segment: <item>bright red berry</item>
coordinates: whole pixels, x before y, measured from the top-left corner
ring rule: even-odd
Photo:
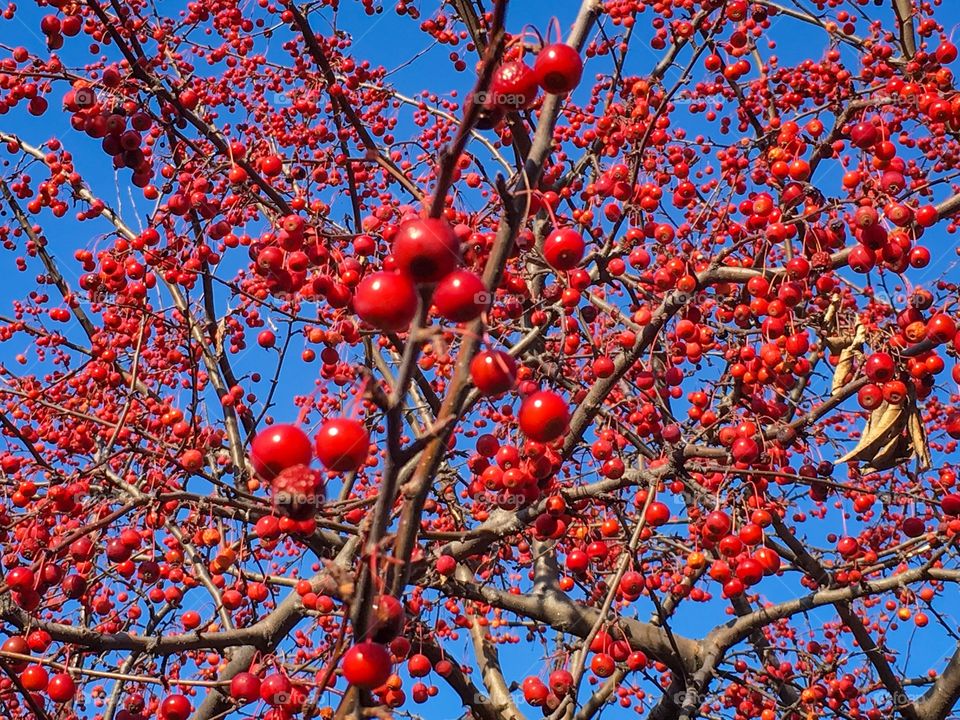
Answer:
[[[297,426],[285,424],[278,424],[267,428],[256,435],[251,443],[250,454],[251,463],[257,474],[266,479],[271,479],[284,469],[297,465],[307,465],[313,460],[313,451],[309,437]]]
[[[329,470],[337,472],[352,472],[362,467],[369,455],[370,445],[369,434],[361,421],[348,418],[334,418],[323,422],[316,436],[316,454],[321,463]]]

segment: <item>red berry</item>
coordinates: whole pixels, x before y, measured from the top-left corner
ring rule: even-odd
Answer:
[[[275,673],[264,678],[260,684],[259,696],[266,703],[273,706],[279,706],[285,703],[289,698],[292,688],[292,684],[288,678],[283,674]]]
[[[455,572],[457,565],[457,561],[453,556],[444,554],[439,556],[436,561],[435,568],[439,575],[446,577],[451,576]]]
[[[534,68],[538,82],[545,91],[552,94],[563,94],[572,91],[579,84],[583,70],[583,62],[578,52],[573,48],[563,43],[555,43],[544,47],[539,53]]]
[[[278,424],[270,427],[257,434],[251,443],[250,456],[251,463],[256,473],[266,479],[271,479],[284,469],[297,465],[307,465],[313,460],[313,452],[309,437],[297,426],[286,424]]]
[[[744,591],[745,587],[743,582],[738,578],[732,578],[723,583],[723,596],[726,598],[732,598],[741,595]]]
[[[858,273],[865,274],[872,270],[876,262],[876,255],[872,249],[860,244],[856,244],[851,251],[848,257],[848,264],[851,269]]]
[[[325,421],[321,426],[316,437],[316,454],[321,463],[329,470],[337,472],[352,472],[362,467],[369,455],[370,445],[369,433],[361,422],[347,418],[336,418]]]
[[[591,660],[591,669],[595,675],[602,678],[606,678],[613,674],[615,667],[615,662],[609,654],[605,653],[597,653]]]
[[[943,64],[947,64],[952,62],[957,58],[958,52],[956,46],[951,42],[944,40],[936,49],[935,54],[937,61]]]
[[[952,516],[960,516],[960,494],[946,494],[941,501],[941,507],[944,512],[945,513]]]
[[[887,382],[894,377],[895,369],[895,365],[893,359],[888,353],[882,352],[877,352],[869,356],[864,365],[864,372],[871,381],[881,383]]]
[[[280,528],[280,521],[276,516],[270,515],[266,515],[258,519],[253,530],[259,539],[269,541],[279,538],[281,533]]]
[[[47,694],[53,702],[60,704],[69,702],[74,699],[76,692],[76,686],[74,681],[70,675],[66,673],[59,673],[52,676],[49,681],[47,687]]]
[[[876,126],[872,123],[861,122],[854,125],[850,132],[850,139],[853,144],[862,149],[866,149],[872,147],[878,138],[879,134]]]
[[[762,579],[764,572],[763,566],[757,561],[751,558],[745,558],[738,563],[736,569],[736,576],[747,586],[751,586],[756,584]]]
[[[263,330],[258,334],[257,341],[259,346],[265,348],[271,348],[275,346],[276,342],[276,337],[275,333],[269,330]]]
[[[305,465],[297,465],[283,470],[278,476],[271,481],[271,490],[276,507],[280,514],[293,519],[301,520],[312,517],[316,513],[317,507],[323,498],[323,485],[321,476],[318,472]]]
[[[954,320],[948,315],[944,313],[937,313],[927,322],[926,329],[926,337],[933,342],[940,344],[951,341],[955,336],[957,329]]]
[[[920,518],[916,517],[908,517],[903,520],[902,527],[904,534],[909,537],[913,538],[921,536],[926,530],[924,521]]]
[[[543,244],[543,255],[548,264],[556,270],[564,271],[573,269],[579,265],[583,257],[585,245],[582,235],[571,228],[562,228],[554,231],[548,235]]]
[[[358,285],[353,300],[353,309],[361,319],[379,330],[390,332],[406,330],[416,313],[418,298],[415,286],[408,276],[393,272],[376,272],[365,277]]]
[[[454,270],[460,262],[460,249],[459,242],[451,226],[445,220],[430,218],[418,218],[404,221],[399,227],[393,240],[392,251],[398,268],[416,283],[436,283]]]
[[[418,653],[411,656],[407,662],[407,668],[411,677],[423,677],[429,674],[432,667],[429,659],[423,654]]]
[[[764,574],[769,575],[775,574],[779,571],[781,564],[781,560],[779,554],[773,549],[765,547],[760,547],[754,554],[754,560],[759,563],[763,570]]]
[[[260,697],[260,689],[261,683],[259,677],[250,672],[240,672],[232,678],[230,685],[230,695],[235,700],[244,703],[248,703],[253,702]]]
[[[760,457],[760,447],[754,439],[749,437],[740,437],[735,440],[731,449],[731,453],[733,457],[737,462],[748,463],[753,463]]]
[[[838,552],[845,558],[850,558],[856,555],[860,552],[860,545],[856,538],[845,536],[838,541],[836,547]]]
[[[162,720],[188,720],[192,711],[192,707],[189,701],[184,695],[175,694],[167,697],[161,702],[159,715]]]
[[[432,300],[439,314],[446,319],[455,322],[468,322],[477,318],[487,307],[489,303],[489,297],[481,278],[471,271],[465,270],[457,270],[444,277],[437,285],[433,294]]]
[[[585,552],[579,549],[575,549],[570,551],[567,555],[565,563],[566,567],[572,572],[579,573],[585,572],[589,565],[589,558]]]
[[[508,353],[501,351],[480,351],[472,360],[470,366],[471,379],[479,391],[485,395],[499,395],[513,388],[516,381],[517,367],[515,360]]]
[[[0,645],[0,651],[21,655],[30,655],[31,651],[26,639],[18,635],[10,637]],[[28,664],[24,661],[10,659],[6,661],[11,670],[18,672],[22,671]]]
[[[5,581],[12,589],[20,591],[34,588],[35,580],[35,574],[30,568],[21,566],[10,569],[6,576]]]
[[[716,510],[707,515],[704,522],[704,527],[708,534],[718,539],[729,534],[731,527],[731,521],[728,515],[722,511]]]
[[[344,654],[342,669],[344,677],[351,684],[364,689],[371,689],[379,687],[385,683],[390,675],[392,667],[389,651],[382,644],[366,641],[353,646]]]
[[[880,406],[883,400],[883,394],[881,389],[877,384],[870,383],[860,388],[858,392],[858,402],[865,410],[872,410]]]
[[[20,680],[24,688],[32,692],[38,692],[43,690],[47,687],[49,680],[48,672],[40,665],[32,664],[27,667],[21,674]]]
[[[563,669],[553,670],[549,677],[549,682],[550,688],[557,696],[561,697],[569,693],[572,687],[574,678],[569,671]]]
[[[633,671],[643,670],[648,665],[648,659],[646,655],[643,651],[637,650],[632,652],[631,652],[626,661],[628,668]]]
[[[543,682],[537,677],[530,676],[524,679],[522,686],[522,691],[526,702],[535,707],[543,706],[549,695],[549,690]]]
[[[569,412],[567,403],[562,397],[552,391],[538,391],[525,398],[519,410],[518,417],[520,428],[529,439],[545,443],[550,442],[561,436],[566,429],[569,419]]]
[[[505,112],[526,109],[533,104],[539,91],[537,76],[533,69],[520,60],[504,63],[496,70],[491,81],[489,91],[492,96],[492,104]]]
[[[670,515],[670,511],[667,505],[658,501],[653,501],[647,508],[645,515],[647,524],[655,527],[665,524],[669,519]]]

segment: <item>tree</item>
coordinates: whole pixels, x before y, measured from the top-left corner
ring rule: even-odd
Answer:
[[[270,2],[47,0],[35,8],[6,7],[4,38],[41,32],[3,50],[0,71],[0,237],[10,260],[0,325],[3,355],[0,415],[0,715],[18,719],[357,718],[397,714],[439,718],[588,720],[592,717],[945,720],[960,699],[960,644],[952,604],[957,596],[960,496],[956,487],[958,288],[950,256],[960,202],[960,97],[953,85],[955,7],[937,0],[585,0],[553,6],[504,0]]]

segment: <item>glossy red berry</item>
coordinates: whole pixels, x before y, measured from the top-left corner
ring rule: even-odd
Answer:
[[[736,577],[740,580],[747,586],[751,586],[756,584],[762,579],[764,572],[763,566],[757,561],[751,558],[745,558],[738,563],[736,569]]]
[[[73,700],[76,694],[76,684],[70,675],[66,673],[59,673],[52,676],[49,680],[46,690],[48,697],[55,703],[62,704],[67,703]]]
[[[230,695],[236,701],[242,703],[248,703],[256,701],[260,695],[260,690],[261,682],[258,676],[250,672],[240,672],[233,677],[230,684]]]
[[[716,509],[707,515],[704,522],[704,527],[708,534],[718,539],[729,534],[732,524],[729,516],[724,512]]]
[[[862,408],[868,410],[872,410],[880,406],[883,401],[883,393],[881,388],[877,385],[873,383],[869,383],[858,390],[858,401]]]
[[[167,696],[161,703],[159,715],[162,720],[188,720],[193,708],[185,695],[177,694]]]
[[[539,89],[537,75],[533,69],[522,61],[518,60],[504,63],[495,71],[490,84],[489,92],[492,96],[492,104],[504,112],[520,110],[529,108],[535,102]]]
[[[532,706],[537,707],[543,706],[546,702],[550,692],[546,685],[538,678],[534,677],[526,677],[521,686],[525,701]]]
[[[416,313],[418,300],[416,289],[410,278],[405,275],[394,272],[376,272],[365,277],[358,285],[353,300],[353,308],[360,318],[375,328],[389,332],[395,332],[407,329]]]
[[[883,383],[890,380],[894,377],[895,369],[894,359],[888,353],[882,352],[878,352],[870,355],[867,359],[864,365],[864,372],[871,381],[878,383]]]
[[[424,655],[420,653],[416,653],[409,658],[407,662],[407,668],[411,677],[424,677],[429,674],[432,666],[428,658]]]
[[[927,322],[926,329],[926,337],[933,342],[940,344],[951,341],[954,337],[957,330],[955,321],[948,315],[944,313],[937,313]]]
[[[860,244],[856,244],[850,252],[848,259],[848,264],[851,269],[858,273],[865,274],[871,271],[874,267],[876,263],[876,255],[872,249]]]
[[[517,366],[515,360],[507,352],[495,351],[482,351],[476,354],[470,365],[471,379],[478,390],[485,395],[499,395],[513,388],[517,378]]]
[[[459,242],[451,226],[445,220],[430,218],[414,218],[401,223],[393,240],[392,253],[399,270],[418,283],[435,283],[442,279],[456,268],[460,261],[460,249]]]
[[[579,265],[584,255],[585,245],[582,235],[571,228],[563,228],[551,232],[544,241],[543,248],[543,255],[548,264],[556,270],[564,271],[573,269]]]
[[[307,465],[313,460],[313,451],[309,437],[297,426],[286,424],[278,424],[267,428],[256,435],[251,443],[250,454],[251,463],[256,473],[266,479],[272,479],[284,469],[297,465]]]
[[[342,666],[343,675],[350,684],[365,689],[377,688],[385,683],[390,675],[392,667],[389,651],[382,644],[366,641],[352,646],[344,655]]]
[[[653,501],[647,508],[645,515],[647,524],[655,527],[660,526],[669,521],[670,515],[670,511],[667,505],[658,501]]]
[[[749,437],[740,437],[735,440],[731,449],[731,454],[737,462],[748,463],[753,463],[760,457],[760,447],[754,439]]]
[[[489,296],[481,278],[471,271],[465,270],[455,270],[442,279],[435,288],[432,299],[434,305],[441,316],[450,321],[459,323],[471,321],[479,317],[489,304]]]
[[[361,421],[348,418],[334,418],[326,421],[321,425],[316,436],[316,455],[326,469],[336,472],[352,472],[362,467],[369,455],[370,443],[369,434]]]
[[[538,442],[550,442],[561,436],[566,429],[569,419],[569,411],[567,403],[562,397],[551,391],[538,391],[525,398],[518,413],[518,420],[521,429],[527,437]]]
[[[577,573],[585,572],[589,565],[589,557],[583,550],[575,549],[570,551],[567,555],[565,562],[566,567],[572,572]]]
[[[556,43],[545,46],[538,55],[534,68],[538,82],[545,92],[553,94],[565,94],[576,88],[580,81],[583,71],[583,62],[578,52],[570,46],[563,43]]]
[[[280,673],[275,673],[268,676],[261,681],[259,693],[262,700],[269,705],[275,706],[279,706],[283,704],[289,699],[292,689],[292,684],[286,676]]]
[[[773,549],[766,547],[759,547],[753,555],[754,560],[759,563],[762,568],[765,575],[771,575],[775,574],[779,571],[781,564],[781,559],[778,553]]]
[[[548,680],[550,688],[558,697],[562,697],[568,694],[572,687],[574,680],[573,676],[568,670],[562,669],[552,671]]]
[[[49,681],[49,677],[47,672],[41,665],[33,664],[24,669],[20,677],[20,681],[24,688],[32,692],[38,692],[46,689]]]
[[[591,660],[591,669],[593,673],[599,677],[604,678],[611,676],[616,668],[615,662],[609,654],[605,653],[597,653]]]

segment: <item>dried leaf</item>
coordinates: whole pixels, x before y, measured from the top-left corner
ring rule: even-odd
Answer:
[[[824,340],[830,352],[834,354],[839,353],[845,348],[849,346],[851,342],[851,339],[849,335],[834,335],[832,336],[827,336]]]
[[[830,395],[835,396],[838,392],[847,382],[853,370],[854,364],[862,355],[862,347],[865,337],[865,331],[864,326],[860,325],[853,337],[845,336],[838,338],[827,338],[828,345],[832,340],[837,341],[835,345],[831,344],[831,352],[839,352],[838,363],[833,376]]]
[[[872,412],[867,424],[856,447],[838,459],[837,463],[856,461],[872,461],[878,452],[888,446],[891,441],[901,434],[907,423],[907,414],[905,410],[905,404],[895,405],[885,402]]]
[[[848,381],[853,369],[855,359],[861,354],[858,349],[851,345],[842,350],[833,376],[831,388],[831,395],[836,396],[838,392]]]
[[[908,419],[908,430],[910,437],[914,454],[917,458],[920,469],[925,470],[931,466],[932,460],[930,451],[919,410],[915,406]]]
[[[220,357],[223,353],[224,340],[227,334],[227,318],[223,317],[218,323],[216,328],[214,340],[214,357]]]
[[[866,473],[876,472],[892,468],[908,460],[912,454],[912,448],[909,440],[902,430],[894,436],[871,458],[867,458],[862,470]]]

